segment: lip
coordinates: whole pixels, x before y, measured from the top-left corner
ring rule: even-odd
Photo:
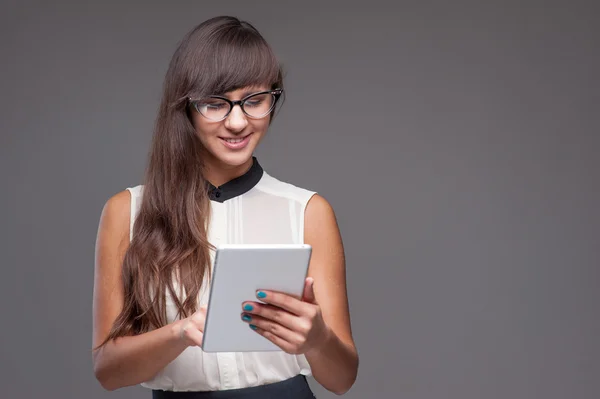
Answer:
[[[252,133],[249,134],[243,137],[241,141],[237,143],[231,143],[226,140],[227,139],[231,139],[233,138],[229,138],[219,137],[219,138],[224,145],[228,148],[234,150],[240,150],[244,148],[249,144],[250,138],[252,135]],[[234,138],[239,139],[239,136]]]

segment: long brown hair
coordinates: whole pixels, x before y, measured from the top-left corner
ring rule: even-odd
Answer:
[[[140,334],[167,324],[166,295],[170,294],[177,309],[177,317],[185,318],[196,312],[198,296],[205,278],[210,277],[210,252],[213,248],[207,238],[210,210],[210,200],[207,193],[207,182],[203,176],[202,148],[189,116],[188,97],[197,99],[212,94],[219,94],[253,85],[267,84],[272,88],[283,88],[281,67],[268,43],[251,24],[233,17],[224,16],[209,19],[191,30],[178,45],[166,72],[161,103],[159,108],[144,181],[142,201],[133,229],[133,236],[124,258],[122,272],[124,304],[102,346],[112,339],[122,336]],[[176,292],[173,277],[178,279],[182,293]]]

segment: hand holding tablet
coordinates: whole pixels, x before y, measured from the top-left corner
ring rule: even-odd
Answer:
[[[217,248],[214,265],[202,344],[202,349],[206,352],[262,351],[299,350],[305,348],[302,337],[306,340],[313,339],[305,335],[316,328],[307,328],[307,321],[312,322],[320,317],[317,304],[311,303],[312,283],[305,290],[305,281],[312,249],[310,245],[302,244],[292,244],[264,245],[244,244],[242,245],[223,245]],[[283,317],[288,326],[293,318],[295,327],[283,329],[283,325],[277,323],[278,328],[269,317]],[[287,341],[280,335],[266,330],[260,327],[273,328],[294,342]],[[242,312],[257,323],[250,323],[242,318]],[[273,305],[287,311],[269,312],[275,309]],[[305,304],[301,300],[303,294],[308,294]],[[251,305],[253,310],[244,310],[244,305]],[[257,326],[254,330],[249,325]],[[277,346],[280,344],[287,349]],[[286,330],[295,332],[290,334]]]
[[[256,296],[263,302],[248,301],[243,304],[242,320],[248,323],[251,328],[287,353],[294,354],[303,354],[310,350],[319,348],[327,339],[329,331],[322,317],[320,309],[315,298],[313,288],[314,280],[309,277],[306,281],[302,298],[300,299],[277,292],[265,290],[258,290]]]

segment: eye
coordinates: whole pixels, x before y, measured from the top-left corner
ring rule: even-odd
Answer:
[[[254,99],[250,100],[245,102],[247,103],[245,103],[247,106],[254,107],[260,106],[261,104],[264,100],[257,99]]]
[[[204,111],[209,112],[220,111],[228,108],[230,104],[220,99],[207,98],[199,101],[196,104],[197,108]]]
[[[216,110],[223,109],[221,108],[228,106],[226,105],[228,104],[223,101],[217,100],[206,100],[208,101],[203,101],[199,103],[199,106],[206,109],[211,110]]]
[[[270,94],[261,94],[259,95],[255,95],[249,98],[245,101],[245,106],[250,107],[259,107],[265,105],[265,102],[269,101],[270,97],[271,97]]]

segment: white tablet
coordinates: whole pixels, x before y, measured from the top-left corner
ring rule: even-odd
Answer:
[[[242,303],[246,301],[260,301],[256,296],[256,290],[265,289],[287,293],[301,297],[312,251],[311,245],[305,244],[276,244],[266,245],[242,244],[240,245],[222,245],[217,247],[214,264],[202,345],[202,350],[206,352],[238,352],[261,351],[280,351],[279,347],[249,328],[248,323],[241,320]]]

